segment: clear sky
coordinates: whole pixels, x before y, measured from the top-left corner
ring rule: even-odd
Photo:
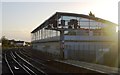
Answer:
[[[48,2],[48,0],[44,0],[43,2],[39,2],[38,0],[29,0],[29,3],[28,0],[21,0],[22,2],[15,2],[16,0],[8,0],[2,0],[2,3],[0,3],[0,11],[3,11],[1,12],[0,13],[1,14],[0,16],[2,16],[2,18],[0,18],[0,22],[2,20],[0,23],[2,30],[2,34],[0,31],[0,35],[5,36],[9,39],[21,40],[30,41],[31,41],[31,36],[30,32],[37,27],[48,18],[56,12],[68,12],[73,13],[84,14],[88,15],[88,14],[91,10],[95,15],[97,17],[108,20],[117,24],[118,24],[118,1],[120,0],[66,0],[66,2],[64,2],[64,0],[56,0],[57,1],[53,0]],[[28,1],[27,2],[23,2],[24,1]],[[19,0],[17,0],[17,1],[21,1]]]

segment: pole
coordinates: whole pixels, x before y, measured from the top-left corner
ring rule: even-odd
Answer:
[[[62,61],[64,58],[64,30],[61,30],[60,33],[60,54]]]

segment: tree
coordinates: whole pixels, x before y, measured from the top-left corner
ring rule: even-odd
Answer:
[[[89,16],[94,17],[96,16],[90,11]]]
[[[4,36],[3,35],[1,39],[2,45],[2,47],[8,47],[9,45],[9,40]]]

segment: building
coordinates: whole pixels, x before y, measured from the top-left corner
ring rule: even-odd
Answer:
[[[15,40],[9,40],[10,45],[14,45],[15,44]]]
[[[25,46],[26,45],[25,41],[21,41],[9,40],[10,45],[19,46]]]
[[[111,64],[111,58],[113,58],[112,61],[116,60],[117,52],[117,44],[116,46],[117,39],[117,35],[116,28],[117,24],[111,22],[97,17],[88,15],[71,13],[57,12],[53,15],[43,23],[31,32],[32,40],[32,45],[33,49],[43,51],[41,52],[49,53],[56,57],[56,58],[59,57],[63,59],[78,60],[88,62],[104,64]],[[112,65],[114,63],[113,61]]]
[[[25,41],[15,41],[15,45],[18,46],[25,46],[26,45]]]

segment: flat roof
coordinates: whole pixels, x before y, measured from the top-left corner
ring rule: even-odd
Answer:
[[[96,17],[88,16],[90,15],[78,14],[74,13],[60,12],[56,12],[56,13],[51,16],[51,17],[46,20],[40,25],[31,32],[32,33],[33,33],[47,25],[47,22],[51,19],[55,18],[57,15],[57,17],[64,16],[70,16],[81,17],[94,20],[98,22],[109,24],[116,25],[116,26],[118,25],[114,23],[107,20]]]

